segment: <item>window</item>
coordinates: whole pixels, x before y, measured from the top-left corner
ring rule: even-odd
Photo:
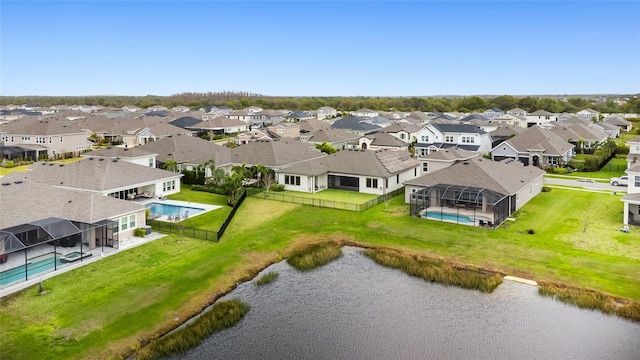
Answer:
[[[135,228],[136,226],[136,215],[134,214],[129,216],[129,228]]]
[[[640,152],[640,145],[636,145],[635,147],[635,151]]]
[[[454,142],[454,136],[452,135],[446,135],[445,138],[445,142]]]
[[[153,167],[154,163],[153,165],[153,158],[149,158],[148,165],[149,167]]]
[[[422,165],[422,171],[424,172],[428,172],[429,164],[426,162],[425,161]]]
[[[62,144],[63,140],[63,136],[60,136],[60,141]]]
[[[366,178],[366,187],[369,188],[377,188],[378,186],[378,179],[374,178]]]
[[[125,216],[119,220],[120,226],[120,231],[124,231],[128,229],[128,224],[127,217]]]
[[[635,187],[639,187],[640,189],[640,176],[637,176],[637,174],[634,178],[634,185]]]
[[[475,142],[475,138],[471,136],[462,136],[462,143],[473,143]]]
[[[404,140],[405,138],[405,134],[404,133],[400,133],[400,139]]]
[[[422,135],[421,138],[421,142],[429,142],[429,136],[427,135]]]
[[[119,231],[119,222],[118,220],[114,220],[112,224],[112,232],[113,234],[117,234]]]
[[[299,186],[301,182],[300,177],[301,176],[285,175],[285,184],[288,185],[295,185]]]

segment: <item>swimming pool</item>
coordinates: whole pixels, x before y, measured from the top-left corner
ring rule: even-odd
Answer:
[[[78,251],[74,251],[63,255],[60,258],[61,261],[66,262],[74,262],[78,260],[84,259],[89,257],[93,255],[92,254]]]
[[[60,259],[60,254],[49,253],[41,256],[30,259],[28,264],[26,266],[26,272],[29,279],[33,278],[37,274],[51,270],[52,270],[65,264]],[[2,272],[0,272],[0,284],[3,285],[9,284],[16,281],[25,280],[25,264]]]
[[[492,221],[488,218],[483,216],[469,216],[460,214],[443,212],[431,211],[427,211],[425,214],[427,218],[437,220],[456,222],[466,224],[473,224],[476,220]]]
[[[156,214],[170,216],[168,215],[177,216],[184,216],[186,213],[188,218],[189,217],[202,213],[204,210],[203,208],[199,208],[182,206],[169,204],[159,203],[154,202],[145,205],[151,212]]]

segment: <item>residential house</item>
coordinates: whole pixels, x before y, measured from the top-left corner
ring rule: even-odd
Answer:
[[[520,127],[524,128],[527,127],[527,118],[521,117],[517,115],[506,114],[496,117],[490,120],[490,123],[503,125],[504,126]]]
[[[420,174],[423,175],[429,172],[434,172],[459,162],[468,160],[474,158],[479,157],[480,153],[473,151],[469,151],[458,148],[449,148],[439,151],[433,152],[418,159],[421,161],[421,170]]]
[[[116,159],[148,167],[156,167],[156,157],[158,154],[146,150],[139,147],[128,148],[128,147],[109,146],[88,152],[82,155],[83,158],[93,157],[98,159],[102,158],[107,159]]]
[[[629,181],[627,188],[627,194],[622,197],[622,200],[624,204],[623,211],[623,225],[640,225],[640,161],[632,164],[626,171]]]
[[[168,108],[164,106],[158,105],[153,105],[155,106],[148,107],[147,110],[149,112],[155,112],[168,111]]]
[[[366,108],[362,108],[360,109],[355,111],[351,113],[352,116],[361,117],[374,117],[379,116],[379,112],[377,111]]]
[[[281,138],[286,138],[299,139],[300,135],[300,123],[280,123],[276,125],[272,125],[267,127],[267,131],[274,137]]]
[[[523,167],[521,163],[510,160],[497,162],[479,157],[475,157],[452,165],[434,172],[430,172],[415,179],[405,182],[405,202],[410,204],[410,215],[422,217],[433,220],[454,222],[460,224],[495,227],[500,225],[512,214],[542,191],[544,171],[534,167]]]
[[[571,118],[576,116],[577,115],[570,113],[565,112],[558,114],[557,119],[558,122],[561,122],[566,121]]]
[[[230,119],[226,117],[218,117],[211,119],[202,121],[189,127],[189,129],[196,131],[199,133],[228,134],[239,133],[244,132],[249,130],[249,125],[245,122],[241,120]]]
[[[640,163],[640,135],[626,142],[629,147],[629,152],[627,156],[627,169],[628,169]]]
[[[517,116],[526,118],[527,114],[527,111],[519,108],[515,108],[510,110],[509,111],[508,109],[507,114]]]
[[[192,116],[184,116],[170,121],[169,120],[168,124],[179,127],[185,129],[189,129],[194,125],[199,123],[204,119]]]
[[[487,154],[490,150],[492,141],[490,136],[484,130],[470,125],[462,124],[429,124],[417,133],[417,141],[415,145],[416,155],[419,157],[427,155],[432,152],[454,147],[456,147],[471,151],[475,151]]]
[[[357,135],[363,135],[381,128],[379,127],[381,126],[373,125],[367,122],[367,118],[352,116],[344,117],[334,121],[331,125],[332,128],[345,130],[353,133]]]
[[[605,123],[619,127],[621,131],[630,132],[633,126],[633,123],[627,120],[623,117],[618,115],[611,115],[604,118],[603,118],[602,122]]]
[[[209,141],[196,137],[181,135],[175,135],[156,140],[140,147],[140,149],[148,152],[157,154],[156,159],[156,167],[161,168],[170,160],[177,162],[177,171],[188,170],[193,170],[208,163],[213,160],[215,167],[223,168],[228,174],[231,170],[231,150],[224,146],[217,145]],[[211,169],[205,166],[205,177],[211,176]]]
[[[562,166],[570,161],[575,154],[574,150],[575,146],[550,130],[537,126],[533,126],[494,147],[491,151],[492,159],[498,161],[509,158],[517,160],[526,165],[531,165],[542,168],[549,167]]]
[[[577,123],[558,123],[551,127],[550,130],[560,136],[569,143],[576,145],[576,151],[593,150],[604,144],[608,140],[609,136],[603,131],[594,127]]]
[[[576,113],[576,116],[583,119],[586,119],[598,121],[600,113],[599,112],[589,108],[580,111]]]
[[[231,149],[231,162],[235,165],[245,164],[247,166],[254,166],[260,164],[275,171],[277,173],[281,168],[312,159],[326,156],[326,154],[319,151],[312,145],[289,139],[278,139],[280,140],[251,142]]]
[[[460,119],[459,122],[463,124],[468,124],[473,121],[477,121],[485,123],[490,121],[490,119],[480,114],[470,114]]]
[[[142,109],[136,106],[132,106],[133,105],[129,106],[123,106],[122,109],[123,111],[134,112],[138,112],[142,111]]]
[[[487,110],[482,113],[483,116],[489,119],[492,119],[496,117],[499,117],[505,114],[504,111],[498,108],[492,108]]]
[[[557,113],[553,113],[543,110],[539,110],[532,113],[527,114],[526,118],[527,122],[527,128],[535,125],[539,125],[551,122],[556,122],[558,117]]]
[[[325,128],[320,128],[322,129],[301,133],[299,137],[300,141],[317,145],[318,144],[326,143],[339,150],[350,149],[354,149],[358,147],[358,142],[359,136],[351,132],[339,129]]]
[[[615,125],[605,122],[596,122],[598,123],[593,123],[587,126],[593,127],[592,128],[601,130],[607,134],[609,138],[617,138],[619,137],[621,132],[621,128]]]
[[[418,175],[419,162],[410,156],[409,152],[385,150],[344,150],[330,155],[309,160],[281,168],[278,172],[278,182],[285,185],[285,189],[313,193],[327,188],[332,189],[338,189],[372,194],[383,195],[402,188],[404,182],[414,178]]]
[[[77,156],[91,147],[87,139],[87,133],[79,128],[76,124],[70,122],[60,121],[56,118],[50,118],[40,119],[36,117],[29,116],[14,120],[5,124],[0,124],[0,142],[3,142],[5,146],[17,146],[31,150],[35,156],[34,161],[41,157],[54,158],[62,157],[66,155]]]
[[[297,110],[296,111],[292,111],[283,117],[285,121],[294,122],[304,121],[307,120],[313,119],[316,117],[311,113],[307,111]]]
[[[337,116],[337,110],[334,108],[327,106],[325,106],[318,109],[317,112],[316,118],[319,120],[334,118]]]
[[[410,143],[404,140],[402,140],[390,134],[383,131],[377,131],[361,136],[358,141],[358,148],[366,150],[374,150],[385,149],[399,151],[408,151]]]
[[[412,123],[402,121],[398,121],[393,124],[386,127],[378,131],[387,133],[405,142],[411,143],[417,140],[417,134],[422,128],[422,126],[412,124]]]
[[[177,106],[173,108],[172,107],[171,111],[181,113],[185,113],[190,111],[190,108],[185,106]]]
[[[248,144],[249,142],[262,141],[269,141],[273,140],[274,136],[268,130],[264,129],[253,129],[247,132],[239,134],[235,139],[235,143],[239,145]]]

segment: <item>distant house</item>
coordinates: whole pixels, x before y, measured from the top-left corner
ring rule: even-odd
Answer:
[[[185,106],[177,106],[173,108],[172,107],[171,111],[176,112],[182,113],[191,111],[190,110],[190,108]]]
[[[375,150],[384,149],[400,151],[408,151],[410,143],[393,136],[391,134],[381,131],[377,131],[362,136],[358,141],[358,145],[359,149],[370,150]]]
[[[504,111],[498,108],[492,108],[483,112],[482,115],[489,119],[493,119],[493,118],[501,116],[505,114]]]
[[[553,113],[543,110],[539,110],[532,113],[530,113],[526,116],[527,122],[527,127],[532,127],[530,126],[545,124],[543,123],[556,122],[557,120],[557,114]]]
[[[300,124],[296,123],[278,123],[280,124],[268,126],[267,129],[268,132],[275,137],[280,138],[287,138],[298,139],[300,136]]]
[[[494,118],[490,120],[491,123],[498,124],[505,126],[521,127],[523,128],[527,127],[527,119],[517,115],[505,114]]]
[[[92,157],[98,159],[116,159],[148,167],[156,167],[156,158],[157,154],[138,147],[129,148],[127,147],[109,146],[88,152],[81,156],[84,158]]]
[[[332,123],[331,127],[335,129],[339,129],[348,131],[358,135],[363,135],[381,128],[379,126],[368,123],[366,118],[351,116],[348,117],[344,117],[337,120]]]
[[[526,118],[527,114],[527,111],[519,108],[515,108],[508,111],[507,110],[507,114]]]
[[[351,132],[345,130],[328,128],[322,128],[318,130],[306,131],[300,134],[299,141],[315,144],[327,143],[338,150],[349,149],[353,149],[357,148],[359,136]]]
[[[599,119],[599,112],[589,108],[580,111],[576,113],[576,116],[583,119],[590,119],[588,120],[595,119],[597,122]]]
[[[333,118],[337,116],[337,110],[334,108],[326,106],[325,106],[318,109],[317,112],[316,119],[321,120],[329,118]]]
[[[512,138],[497,145],[491,151],[492,159],[498,161],[511,158],[521,162],[525,165],[532,165],[540,168],[562,166],[570,161],[575,154],[574,150],[575,146],[550,130],[538,126],[534,126],[526,129]]]
[[[633,126],[633,123],[625,119],[624,117],[616,115],[611,115],[602,119],[602,122],[619,127],[621,131],[630,132]]]
[[[599,122],[587,125],[595,129],[598,129],[604,132],[611,138],[618,138],[620,135],[621,128],[615,125],[605,122]]]
[[[360,117],[374,117],[379,116],[379,112],[377,111],[366,108],[362,108],[353,112],[352,113],[353,116]]]
[[[477,157],[457,163],[439,170],[405,182],[405,202],[410,204],[410,215],[438,221],[445,221],[475,226],[496,227],[505,221],[508,217],[542,191],[544,171],[534,167],[523,167],[521,163],[510,160],[497,162]]]
[[[454,147],[465,149],[465,150],[486,153],[490,151],[492,142],[491,138],[484,130],[470,125],[462,124],[429,124],[417,133],[417,141],[415,145],[416,151],[416,155],[419,157],[427,155],[432,152]]]
[[[159,105],[155,105],[147,108],[148,112],[154,112],[167,111],[168,109],[167,107]]]
[[[381,131],[389,134],[403,141],[410,143],[417,140],[417,134],[422,128],[422,126],[415,125],[411,123],[402,121],[398,121],[393,124],[386,127],[380,130]]]
[[[242,133],[237,136],[235,140],[236,144],[241,145],[256,141],[269,141],[273,140],[274,136],[271,132],[265,129],[252,129],[252,130]]]
[[[606,142],[609,137],[605,132],[592,126],[575,123],[563,124],[559,123],[552,127],[551,126],[550,130],[561,137],[568,142],[576,145],[576,149],[593,149],[597,148]]]
[[[249,130],[249,126],[246,122],[239,120],[230,119],[226,117],[218,117],[211,119],[207,120],[203,120],[196,124],[190,126],[189,129],[197,131],[200,133],[208,133],[210,132],[214,134],[230,134],[243,132]]]
[[[314,116],[314,115],[307,111],[306,111],[296,110],[298,111],[293,111],[288,114],[284,116],[284,120],[288,121],[292,121],[295,122],[308,120],[316,118]]]
[[[518,126],[500,126],[494,130],[489,133],[493,141],[492,144],[492,148],[524,131],[526,129]]]
[[[244,145],[231,149],[231,162],[235,165],[245,164],[247,166],[254,166],[260,164],[277,172],[284,167],[303,162],[309,160],[325,156],[327,155],[316,149],[314,145],[288,139],[281,139],[270,141],[260,141],[250,142]]]
[[[295,164],[281,168],[278,172],[278,182],[285,185],[285,189],[313,193],[327,188],[332,189],[338,189],[372,194],[383,195],[402,188],[404,182],[417,177],[419,162],[411,157],[409,152],[383,150],[344,150],[330,155]]]

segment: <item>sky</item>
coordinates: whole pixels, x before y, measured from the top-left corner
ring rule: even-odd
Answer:
[[[1,0],[0,5],[0,96],[34,95],[62,96],[89,95],[168,95],[185,92],[247,91],[272,96],[408,96],[475,95],[628,94],[640,92],[640,1],[498,1],[494,2],[436,1],[296,1],[193,1],[76,1],[66,2]]]

